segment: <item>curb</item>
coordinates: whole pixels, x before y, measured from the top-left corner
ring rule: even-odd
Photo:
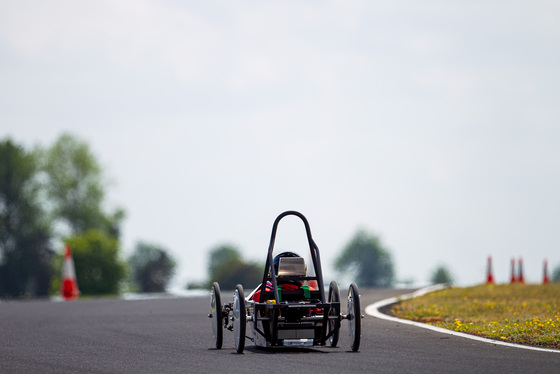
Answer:
[[[442,328],[414,321],[402,319],[384,314],[379,311],[379,309],[391,304],[404,300],[406,300],[444,289],[449,287],[441,284],[427,287],[411,293],[379,301],[366,307],[365,309],[365,313],[376,318],[382,319],[423,328],[442,333],[495,345],[498,345],[522,349],[553,353],[560,353],[560,350],[523,345],[495,340],[472,335]]]

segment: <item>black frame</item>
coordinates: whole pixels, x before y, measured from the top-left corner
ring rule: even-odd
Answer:
[[[259,302],[253,301],[249,307],[253,308],[253,330],[264,337],[268,345],[275,346],[284,345],[283,340],[284,333],[293,333],[297,329],[296,336],[307,339],[313,339],[313,345],[325,345],[327,341],[340,327],[341,314],[339,301],[326,302],[319,250],[312,237],[309,224],[305,216],[296,211],[286,211],[277,217],[273,225],[266,263],[260,290]],[[279,295],[277,278],[273,262],[273,253],[278,224],[283,218],[291,215],[299,217],[304,223],[314,270],[316,276],[283,276],[282,280],[317,281],[317,290],[310,290],[308,297],[305,302],[291,302],[285,300],[294,299],[303,299],[303,290],[293,291],[282,291]],[[309,316],[311,309],[321,309],[323,314]],[[332,318],[337,321],[333,330],[328,331],[329,322]],[[266,285],[269,280],[272,284],[272,291],[266,291]],[[262,329],[257,325],[262,321]]]

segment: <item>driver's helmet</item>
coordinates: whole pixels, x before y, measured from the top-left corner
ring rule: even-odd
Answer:
[[[278,276],[278,270],[280,259],[280,258],[285,257],[301,257],[301,256],[293,252],[282,252],[274,257],[273,262],[275,272]]]

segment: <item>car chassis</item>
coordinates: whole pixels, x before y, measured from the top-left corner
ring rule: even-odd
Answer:
[[[339,289],[335,281],[330,282],[327,301],[325,297],[319,250],[312,238],[309,223],[301,213],[294,211],[286,211],[278,216],[274,222],[262,282],[258,289],[260,293],[258,301],[251,299],[252,294],[245,298],[242,284],[237,285],[231,302],[222,305],[219,283],[214,282],[211,291],[211,312],[208,316],[212,319],[212,330],[216,349],[222,349],[224,329],[233,331],[236,351],[242,353],[245,347],[247,321],[252,329],[252,337],[246,337],[254,342],[257,347],[304,347],[329,345],[336,348],[339,338],[342,319],[349,322],[349,334],[352,351],[358,351],[361,337],[361,319],[360,298],[356,284],[352,283],[349,288],[347,302],[347,314],[342,314]],[[280,269],[277,275],[273,262],[273,253],[277,229],[280,220],[288,215],[297,216],[302,220],[306,231],[313,268],[315,275],[299,274],[295,275],[283,274]],[[291,281],[306,283],[300,289],[292,291],[283,290],[278,284]],[[313,284],[316,289],[308,286]]]

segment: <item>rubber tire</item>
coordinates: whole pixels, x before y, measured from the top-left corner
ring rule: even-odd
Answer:
[[[233,306],[233,327],[235,346],[237,353],[243,353],[244,348],[245,344],[246,332],[246,309],[245,304],[244,291],[242,285],[238,284],[234,293]]]
[[[221,300],[220,288],[218,283],[214,282],[212,286],[211,295],[211,305],[212,325],[213,337],[215,341],[215,345],[216,349],[221,349],[223,342],[223,312]]]
[[[359,350],[361,335],[361,320],[360,297],[358,291],[357,285],[354,283],[352,283],[349,288],[348,297],[348,316],[353,316],[349,320],[349,328],[350,332],[349,332],[351,344],[351,349],[355,352]]]
[[[328,320],[328,335],[334,330],[334,332],[329,339],[331,347],[336,347],[338,343],[339,339],[340,331],[340,320]],[[329,303],[334,302],[340,302],[340,294],[338,286],[336,282],[332,281],[329,286],[328,301]],[[329,317],[331,314],[329,312]]]

